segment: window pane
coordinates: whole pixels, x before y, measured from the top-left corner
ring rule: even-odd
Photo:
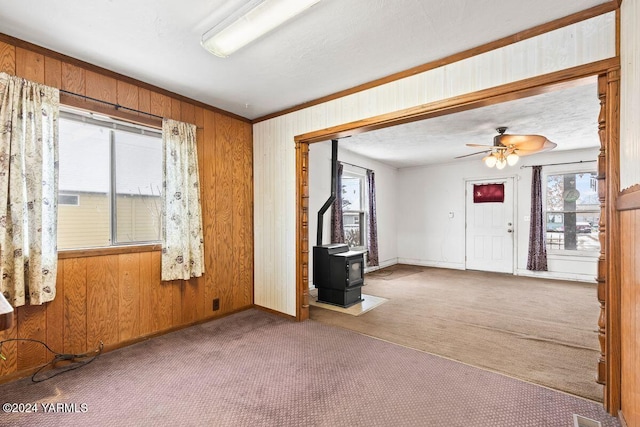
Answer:
[[[547,183],[546,206],[547,211],[563,211],[563,191],[564,193],[563,176],[561,175],[552,175],[547,177]]]
[[[134,134],[123,131],[115,131],[116,183],[116,239],[118,243],[128,243],[160,240],[161,224],[162,155],[160,140],[156,137]]]
[[[59,194],[58,199],[58,204],[61,205],[69,205],[78,206],[79,204],[79,195],[61,194]]]
[[[110,153],[110,130],[62,118],[59,121],[59,193],[78,196],[78,205],[58,204],[58,249],[104,246],[110,245],[110,175],[109,171]]]
[[[362,234],[361,214],[357,212],[355,213],[343,213],[343,222],[345,238],[345,242],[350,248],[363,246]]]
[[[342,181],[342,190],[343,206],[343,210],[361,210],[361,184],[362,180],[359,178],[347,177],[343,176]]]
[[[547,245],[549,249],[589,251],[599,251],[600,247],[598,238],[599,208],[596,174],[592,172],[559,175],[551,175],[547,177],[546,195],[547,209],[546,217]]]

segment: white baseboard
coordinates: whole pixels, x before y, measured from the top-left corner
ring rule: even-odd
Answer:
[[[407,258],[394,258],[380,262],[380,266],[368,267],[365,268],[365,274],[397,264],[403,264],[450,269],[461,270],[466,270],[464,263],[460,263],[424,260]],[[521,276],[559,280],[565,280],[592,283],[597,283],[595,276],[590,274],[571,273],[555,272],[551,271],[543,272],[536,272],[524,269],[517,269],[515,274]],[[308,286],[311,289],[315,288],[311,279]]]
[[[378,266],[373,266],[365,267],[365,274],[368,273],[384,268],[389,267],[393,265],[398,264],[398,260],[397,258],[394,258],[380,262]]]
[[[403,264],[422,266],[452,269],[461,270],[465,270],[465,266],[464,263],[460,263],[441,261],[436,261],[424,260],[405,258],[398,258],[398,263]]]
[[[548,279],[576,281],[592,283],[597,283],[596,276],[591,274],[569,273],[546,271],[532,271],[524,269],[518,269],[516,274],[522,276],[542,278]]]

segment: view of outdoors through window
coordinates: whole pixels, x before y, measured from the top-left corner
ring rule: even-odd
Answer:
[[[361,248],[365,246],[365,233],[364,196],[364,177],[344,174],[342,178],[342,191],[343,217],[345,241],[350,248]]]
[[[600,250],[598,235],[598,227],[600,211],[597,193],[597,182],[595,172],[586,172],[552,175],[548,175],[546,181],[546,237],[548,249],[584,251],[591,251],[596,252]]]
[[[103,120],[98,120],[79,114],[64,112],[59,121],[60,144],[59,149],[59,171],[58,249],[64,249],[108,246],[112,245],[159,241],[161,229],[162,148],[160,131],[153,129],[146,129]]]

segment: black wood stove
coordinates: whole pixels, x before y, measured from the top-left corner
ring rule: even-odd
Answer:
[[[349,251],[348,245],[341,243],[323,245],[322,241],[323,221],[323,216],[336,198],[337,184],[337,140],[332,140],[332,191],[330,196],[318,213],[317,246],[313,246],[313,279],[314,285],[318,290],[318,301],[344,307],[348,307],[362,301],[361,294],[361,289],[364,284],[364,252]]]
[[[314,265],[313,280],[315,286],[318,290],[318,301],[331,304],[347,307],[362,301],[361,294],[361,289],[364,284],[364,257],[362,252],[350,251],[346,244],[328,244],[330,245],[317,246],[313,247],[313,261]]]

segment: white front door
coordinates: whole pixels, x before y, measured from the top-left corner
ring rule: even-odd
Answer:
[[[489,271],[496,272],[513,273],[514,243],[514,209],[513,178],[507,178],[491,181],[467,181],[466,186],[466,269]],[[504,184],[504,202],[474,203],[474,184]]]

